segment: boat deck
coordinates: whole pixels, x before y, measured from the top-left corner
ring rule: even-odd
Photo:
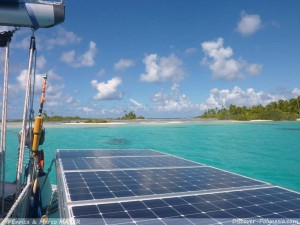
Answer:
[[[300,193],[295,192],[260,181],[202,164],[183,159],[153,150],[56,150],[57,178],[60,214],[60,218],[70,218],[74,224],[200,224],[231,224],[238,219],[251,219],[255,222],[265,219],[300,219]]]

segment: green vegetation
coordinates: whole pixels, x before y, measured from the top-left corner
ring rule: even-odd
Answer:
[[[48,116],[46,112],[43,112],[42,116],[43,116],[45,122],[61,122],[65,123],[72,122],[78,123],[82,122],[87,123],[107,123],[107,120],[105,119],[97,119],[87,118],[83,118],[76,116],[64,116],[66,117],[60,116]]]
[[[46,112],[43,112],[42,116],[43,116],[45,122],[62,122],[66,123],[70,122],[81,123],[79,122],[88,123],[106,123],[109,121],[114,120],[112,119],[103,119],[87,118],[83,118],[76,116],[73,117],[71,116],[48,116]],[[139,116],[137,117],[134,111],[130,111],[129,113],[120,118],[117,119],[122,120],[129,120],[140,119],[144,119],[144,117],[143,116]]]
[[[277,102],[272,102],[264,106],[260,105],[249,107],[239,107],[234,105],[230,105],[229,108],[225,108],[217,109],[219,108],[211,109],[207,110],[204,114],[196,118],[214,119],[227,120],[238,120],[242,121],[253,120],[272,120],[276,121],[289,120],[295,120],[300,117],[300,96],[296,97],[298,98],[293,98],[289,100],[280,100]]]
[[[82,122],[86,123],[107,123],[108,121],[104,119],[87,119]]]
[[[122,120],[129,120],[140,119],[144,119],[144,117],[142,116],[137,117],[134,111],[130,111],[129,113],[124,115],[121,119]]]
[[[66,122],[75,121],[79,121],[83,120],[83,119],[77,116],[73,117],[69,116],[64,117],[62,116],[53,116],[51,117],[49,116],[45,113],[43,113],[43,117],[45,122]]]

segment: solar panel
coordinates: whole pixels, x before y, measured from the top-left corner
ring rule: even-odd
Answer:
[[[204,224],[228,223],[232,224],[233,219],[244,218],[254,218],[258,223],[260,219],[269,218],[300,218],[300,194],[278,187],[271,186],[270,184],[222,170],[150,150],[89,150],[76,151],[66,150],[59,150],[57,154],[57,171],[60,212],[62,218],[68,217],[78,221],[82,224],[194,224]]]
[[[76,201],[98,199],[114,198],[164,194],[170,193],[191,192],[198,191],[215,190],[229,188],[246,187],[258,185],[265,185],[265,183],[247,178],[210,167],[198,167],[194,168],[159,169],[137,170],[107,171],[83,172],[65,172],[65,180],[68,186],[68,192],[70,196],[70,201]]]
[[[137,201],[79,206],[70,207],[74,218],[90,218],[111,224],[118,224],[120,221],[120,217],[131,223],[142,222],[146,224],[151,222],[162,221],[167,223],[176,222],[183,224],[202,222],[219,223],[230,222],[234,219],[239,218],[252,218],[258,221],[264,218],[300,218],[300,194],[294,193],[284,189],[275,187],[250,190],[188,196]]]

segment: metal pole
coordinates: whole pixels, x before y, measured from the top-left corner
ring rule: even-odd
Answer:
[[[26,91],[24,106],[23,119],[21,133],[21,138],[19,152],[18,165],[16,179],[16,200],[21,190],[22,178],[21,174],[22,176],[23,163],[25,146],[26,132],[27,118],[29,101],[30,89],[31,85],[32,73],[33,58],[35,50],[36,50],[34,32],[31,38],[29,62],[27,78]]]
[[[2,114],[1,135],[1,167],[0,167],[2,174],[1,196],[2,196],[1,208],[1,212],[3,216],[4,215],[5,191],[6,169],[6,131],[7,125],[6,127],[7,115],[7,105],[8,85],[9,65],[9,41],[7,42],[5,58],[4,74],[3,91],[2,110]]]

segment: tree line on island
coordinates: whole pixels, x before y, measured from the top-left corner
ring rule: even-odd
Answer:
[[[89,123],[106,123],[113,120],[127,120],[144,119],[144,117],[142,116],[137,116],[134,111],[131,111],[120,118],[113,119],[113,118],[98,119],[96,118],[82,118],[78,116],[49,116],[46,111],[44,111],[42,116],[43,116],[45,122],[65,122],[65,123],[69,122],[73,122],[80,123],[78,122]]]
[[[238,120],[242,121],[253,120],[272,120],[276,121],[289,120],[295,120],[300,118],[300,96],[296,97],[298,98],[293,98],[289,100],[280,100],[276,102],[272,102],[266,105],[267,106],[257,105],[249,107],[243,106],[237,106],[232,104],[227,108],[222,107],[221,109],[217,108],[213,109],[209,109],[200,116],[196,118],[208,119],[231,120]]]

